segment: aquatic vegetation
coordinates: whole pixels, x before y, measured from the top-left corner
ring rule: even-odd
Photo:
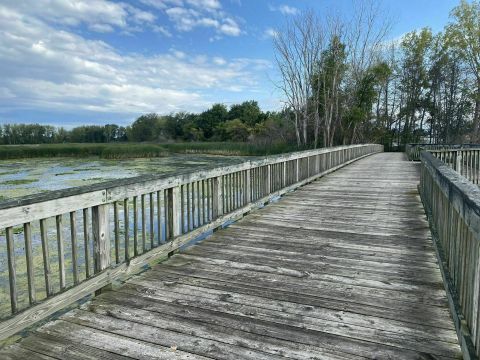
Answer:
[[[1,183],[0,184],[1,185],[21,185],[33,183],[38,181],[38,179],[15,179],[13,180],[7,180]]]

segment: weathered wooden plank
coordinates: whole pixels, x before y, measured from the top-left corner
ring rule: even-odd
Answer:
[[[50,360],[59,359],[56,357],[52,357],[24,348],[17,344],[14,344],[5,349],[0,350],[0,358],[3,360],[23,360],[27,359],[36,360]]]
[[[75,324],[91,327],[95,329],[143,341],[147,341],[155,344],[167,347],[173,346],[178,350],[206,357],[212,357],[218,359],[279,359],[283,357],[268,354],[245,347],[236,345],[231,345],[223,342],[219,339],[215,340],[206,339],[202,337],[163,329],[150,325],[145,325],[138,323],[99,314],[94,314],[88,311],[76,310],[62,316],[62,319]]]
[[[96,302],[87,307],[90,311],[126,320],[131,320],[133,314],[136,322],[178,332],[187,333],[193,333],[197,336],[213,340],[221,339],[221,341],[232,345],[245,344],[250,348],[270,354],[303,359],[314,357],[318,359],[351,359],[360,357],[346,353],[334,353],[324,348],[292,341],[299,337],[294,331],[276,328],[277,333],[284,333],[279,336],[271,331],[266,337],[260,326],[246,325],[243,318],[235,316],[226,316],[222,313],[211,311],[198,311],[194,308],[181,306],[171,306],[167,304],[140,297],[133,299],[127,298],[125,294],[121,294],[114,302]]]
[[[36,196],[32,198],[19,199],[12,202],[11,207],[1,209],[2,216],[0,218],[0,228],[21,224],[55,216],[60,214],[67,213],[86,207],[98,205],[105,202],[105,191],[94,191],[79,195],[71,196],[64,196],[65,191],[51,192],[55,194],[48,194],[48,196],[58,196],[57,199],[43,201],[43,196]]]
[[[129,336],[120,336],[110,332],[101,330],[64,321],[58,321],[47,324],[39,330],[39,331],[59,337],[63,337],[71,342],[83,344],[95,348],[113,353],[118,355],[122,355],[136,359],[145,360],[155,359],[178,360],[192,360],[193,355],[176,348],[176,342],[172,341],[169,345],[165,346],[155,344],[150,341],[142,341]],[[202,359],[208,359],[204,357],[195,356],[195,358]]]
[[[120,355],[111,353],[104,350],[97,349],[89,346],[77,343],[73,343],[66,339],[59,336],[54,336],[43,333],[37,333],[31,335],[24,340],[20,346],[33,352],[47,356],[51,356],[57,359],[68,360],[72,359],[81,360],[95,360],[99,359],[112,360],[128,360],[132,358]]]

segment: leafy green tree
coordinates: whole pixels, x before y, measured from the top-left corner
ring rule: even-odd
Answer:
[[[196,124],[197,128],[202,130],[203,136],[206,139],[210,139],[214,134],[215,129],[219,124],[223,123],[228,120],[228,111],[225,105],[221,104],[215,104],[209,109],[199,114],[196,120]]]
[[[243,142],[247,141],[250,134],[250,130],[248,126],[243,122],[239,119],[232,119],[234,120],[229,120],[219,125],[216,130],[216,133],[220,139],[220,140],[224,141],[228,141]]]
[[[474,85],[475,91],[473,95],[473,100],[475,104],[473,118],[473,128],[474,132],[473,136],[475,141],[480,140],[480,1],[475,1],[469,2],[461,0],[460,4],[452,10],[451,15],[453,22],[449,25],[448,30],[450,35],[449,40],[462,57],[466,63],[470,72],[474,79]]]
[[[257,101],[252,100],[250,101],[246,101],[240,104],[236,104],[232,105],[228,113],[228,119],[232,120],[239,119],[243,123],[249,126],[253,126],[258,123],[265,119],[264,118],[263,114],[258,105]]]
[[[411,32],[404,36],[401,45],[403,53],[403,59],[401,77],[401,87],[404,94],[404,100],[402,108],[400,110],[400,116],[405,119],[402,134],[402,143],[406,143],[420,140],[415,131],[419,119],[417,115],[423,113],[423,107],[425,103],[425,96],[428,91],[429,84],[428,81],[428,67],[429,53],[431,49],[433,37],[430,28],[424,28],[421,30]]]
[[[159,128],[161,124],[162,119],[158,114],[154,113],[143,115],[136,119],[127,132],[128,139],[131,141],[143,142],[146,141],[154,141],[158,139],[159,132]]]

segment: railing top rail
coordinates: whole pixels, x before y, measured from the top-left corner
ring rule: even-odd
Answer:
[[[453,147],[480,147],[480,144],[474,143],[468,143],[456,144],[432,143],[410,143],[406,145],[409,146],[434,146]]]
[[[213,165],[202,170],[186,170],[178,172],[174,174],[150,174],[101,182],[94,184],[47,192],[48,193],[30,195],[0,202],[0,210],[29,205],[90,193],[102,193],[100,197],[105,199],[99,203],[116,200],[112,196],[112,192],[117,188],[125,188],[137,184],[156,182],[157,188],[177,186],[189,182],[226,174],[235,171],[245,170],[261,166],[263,166],[310,156],[345,149],[373,145],[375,144],[362,144],[356,145],[341,146],[294,152],[283,154],[260,157],[230,165],[217,166]]]
[[[425,165],[430,172],[433,178],[439,186],[441,190],[453,205],[470,228],[475,234],[480,234],[480,188],[433,155],[428,151],[422,151],[420,155],[420,159]]]

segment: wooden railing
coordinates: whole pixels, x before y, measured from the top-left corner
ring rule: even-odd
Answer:
[[[413,144],[407,144],[405,147],[405,151],[409,160],[414,161],[420,161],[420,153],[424,150],[428,151],[437,150],[449,150],[472,149],[480,149],[480,144],[422,144],[417,143]]]
[[[460,174],[475,184],[480,184],[480,148],[473,148],[465,149],[453,149],[431,150],[427,150],[432,154]]]
[[[480,301],[480,192],[477,186],[454,170],[451,165],[456,162],[452,158],[453,154],[446,153],[438,158],[429,152],[421,151],[421,179],[419,187],[423,203],[430,221],[434,242],[447,291],[454,321],[465,358],[476,358],[480,353],[480,315],[479,311]],[[446,158],[446,163],[441,160]]]
[[[0,324],[0,339],[5,338],[76,301],[109,285],[115,280],[139,270],[150,262],[161,258],[208,232],[289,191],[366,155],[383,151],[383,145],[368,144],[347,146],[285,154],[228,166],[169,176],[148,175],[48,193],[0,204],[0,230],[4,229],[0,242],[6,242],[9,292],[4,288],[10,299],[10,313]]]

